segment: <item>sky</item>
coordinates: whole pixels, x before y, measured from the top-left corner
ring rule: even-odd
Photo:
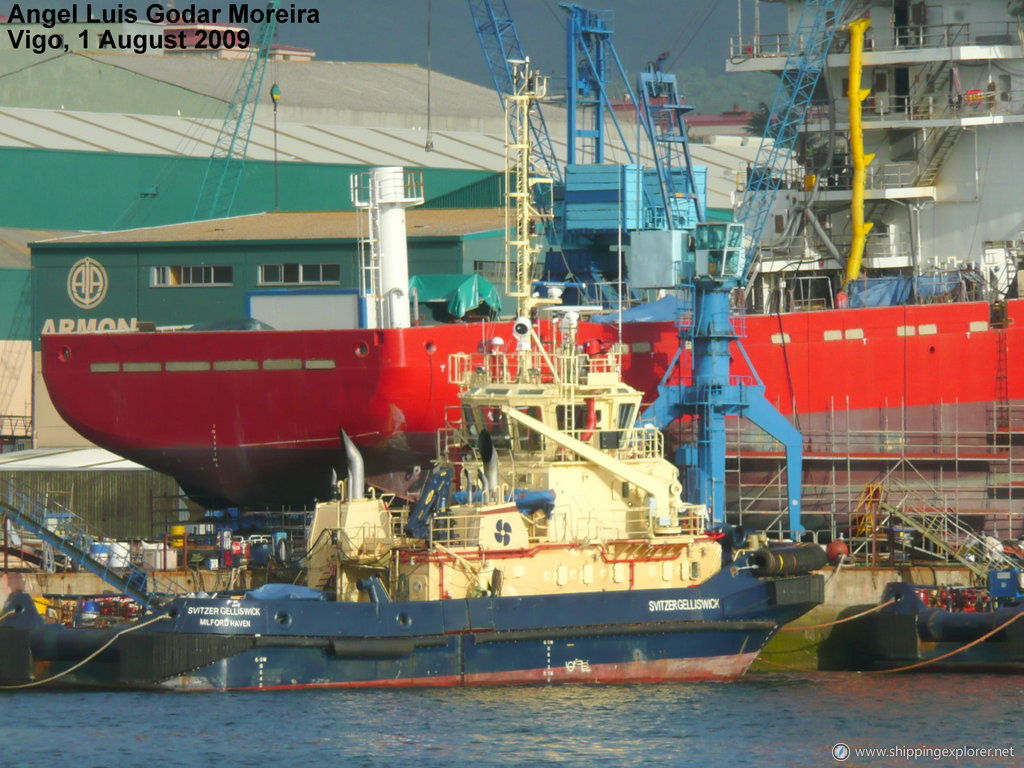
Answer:
[[[437,71],[489,86],[492,82],[473,26],[468,0],[281,0],[282,9],[318,9],[320,22],[278,24],[277,41],[281,44],[315,48],[318,60],[407,62],[426,66],[428,57],[427,32],[430,21],[430,65]],[[596,0],[580,3],[593,10],[610,10],[614,45],[628,72],[635,72],[667,51],[668,70],[699,65],[713,75],[724,71],[729,36],[736,34],[741,11],[746,32],[752,27],[755,0]],[[564,22],[566,15],[556,0],[506,0],[525,52],[537,68],[557,79],[564,75],[565,57]],[[783,24],[780,3],[761,2],[762,31],[781,31]],[[81,14],[89,3],[70,0],[27,0],[17,4],[23,8],[62,9],[77,5]],[[225,8],[228,0],[173,0],[177,10]],[[142,12],[153,2],[92,0],[93,9],[125,7]],[[9,15],[14,2],[0,0],[0,15]],[[234,4],[262,8],[266,0],[250,0]]]
[[[305,0],[322,9],[321,24],[279,27],[278,40],[317,48],[318,57],[350,61],[365,60],[401,61],[427,65],[427,25],[429,8],[431,65],[438,71],[484,84],[492,82],[473,25],[467,0]],[[724,72],[730,34],[737,34],[738,0],[596,0],[580,3],[591,10],[610,11],[614,45],[628,72],[637,71],[665,50],[672,68],[699,65],[714,73]],[[565,59],[564,27],[567,16],[557,0],[506,0],[524,51],[541,71],[557,76],[564,75]],[[783,18],[777,3],[761,3],[762,30],[769,20],[775,22],[774,31],[783,31]],[[747,29],[752,26],[754,0],[740,0]]]

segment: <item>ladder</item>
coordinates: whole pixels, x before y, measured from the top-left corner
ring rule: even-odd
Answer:
[[[31,489],[12,479],[5,479],[0,486],[0,510],[15,524],[34,533],[73,563],[97,576],[120,592],[136,600],[148,610],[160,604],[163,597],[181,591],[175,584],[157,581],[146,571],[128,562],[121,568],[112,567],[113,557],[103,561],[91,555],[91,546],[101,538],[90,533],[84,521],[67,508],[53,500],[48,493]]]
[[[932,186],[935,182],[942,166],[956,144],[964,130],[962,126],[949,126],[939,130],[925,141],[922,154],[925,158],[924,167],[917,180],[915,186]]]
[[[919,533],[923,540],[933,546],[936,552],[961,563],[980,579],[985,580],[991,570],[1016,567],[1015,563],[1000,552],[991,547],[981,535],[961,522],[956,515],[949,512],[945,503],[940,497],[931,500],[897,480],[891,473],[879,486],[883,495],[877,503],[879,510],[887,513],[889,523],[894,519]],[[889,500],[894,494],[900,498],[894,503]]]
[[[356,208],[365,208],[367,213],[365,223],[363,217],[357,217],[357,236],[360,259],[360,296],[367,301],[367,313],[373,308],[374,319],[367,318],[367,327],[378,327],[383,319],[380,315],[380,306],[382,299],[382,255],[380,239],[380,211],[377,186],[374,181],[371,174],[353,174],[350,181],[352,205]]]
[[[1010,407],[1008,390],[1007,363],[1007,341],[1006,330],[1005,326],[995,329],[997,354],[996,390],[995,416],[996,428],[1000,430],[1008,430],[1010,423]],[[1007,445],[1009,445],[1011,437],[1007,435]]]

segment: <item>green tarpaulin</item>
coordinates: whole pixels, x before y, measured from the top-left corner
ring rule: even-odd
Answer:
[[[438,275],[414,276],[410,279],[410,294],[416,292],[419,304],[428,304],[435,319],[440,321],[463,317],[469,314],[499,315],[502,309],[501,293],[488,281],[479,275],[442,274]]]

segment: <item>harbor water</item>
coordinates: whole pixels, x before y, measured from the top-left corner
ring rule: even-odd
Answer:
[[[0,695],[0,764],[7,768],[65,765],[99,768],[244,765],[449,768],[497,766],[795,766],[1022,765],[1024,676],[966,675],[873,675],[850,673],[764,673],[726,682],[696,684],[195,694],[165,693],[21,693]]]

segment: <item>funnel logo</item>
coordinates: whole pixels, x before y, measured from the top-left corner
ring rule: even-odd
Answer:
[[[97,306],[104,300],[108,286],[108,277],[106,271],[100,263],[90,258],[85,258],[76,262],[72,267],[68,275],[67,288],[69,297],[76,306],[83,309],[91,309]]]
[[[511,539],[511,533],[512,529],[511,524],[498,519],[496,526],[495,538],[498,543],[504,546],[509,546]]]

